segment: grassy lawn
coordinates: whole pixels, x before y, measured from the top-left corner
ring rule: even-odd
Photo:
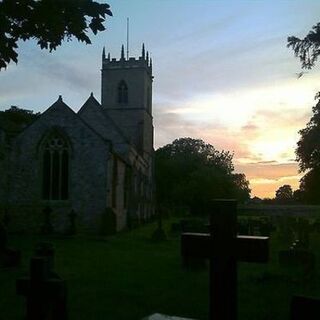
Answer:
[[[166,242],[155,243],[150,240],[155,224],[149,224],[133,231],[118,234],[112,237],[76,236],[72,238],[17,235],[10,237],[10,245],[21,249],[23,256],[22,267],[13,269],[0,269],[0,320],[22,319],[25,307],[25,299],[15,294],[15,280],[28,271],[28,266],[35,244],[39,241],[51,241],[56,249],[55,270],[68,282],[68,307],[70,319],[110,319],[119,320],[123,319],[134,320],[155,312],[184,316],[203,320],[207,318],[208,302],[208,273],[206,269],[198,271],[184,270],[181,266],[179,236],[171,234]],[[285,247],[276,232],[271,237],[271,261],[266,265],[239,263],[239,318],[245,320],[288,319],[289,301],[293,294],[320,296],[320,285],[317,273],[311,280],[306,277],[302,270],[296,269],[292,270],[279,268],[277,259],[279,248]],[[311,234],[311,248],[316,254],[319,261],[320,236],[316,234]],[[166,221],[165,226],[168,230],[172,221]]]

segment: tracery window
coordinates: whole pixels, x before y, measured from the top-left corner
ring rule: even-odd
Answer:
[[[69,187],[69,152],[68,143],[59,135],[56,134],[49,137],[44,144],[43,153],[42,197],[46,200],[64,200],[68,199]]]
[[[125,81],[122,80],[119,84],[118,87],[118,103],[123,104],[128,104],[128,88],[125,82]]]

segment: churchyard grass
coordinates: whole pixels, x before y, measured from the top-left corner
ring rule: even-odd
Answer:
[[[169,236],[167,241],[153,243],[150,239],[157,224],[149,224],[129,232],[123,232],[111,237],[102,237],[79,235],[73,237],[49,236],[10,235],[9,244],[22,251],[22,264],[20,268],[0,269],[0,319],[7,320],[20,319],[24,316],[25,299],[15,293],[15,280],[27,272],[30,258],[36,243],[40,241],[51,241],[56,249],[55,269],[60,276],[67,280],[68,288],[68,307],[70,319],[92,319],[137,320],[149,314],[156,312],[207,320],[208,304],[208,269],[194,271],[183,269],[181,263],[179,233],[170,233],[170,227],[174,220],[164,220],[164,226]],[[311,295],[320,297],[320,285],[316,265],[316,274],[311,280],[298,268],[281,268],[278,263],[278,250],[287,248],[287,244],[276,230],[271,235],[271,255],[269,264],[239,263],[239,279],[238,283],[239,301],[239,319],[247,320],[288,319],[290,300],[293,294]],[[320,233],[310,233],[310,248],[316,255],[317,261],[320,262]]]

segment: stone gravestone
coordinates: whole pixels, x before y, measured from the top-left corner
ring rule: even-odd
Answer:
[[[42,235],[43,234],[50,234],[53,232],[52,219],[52,209],[48,206],[46,206],[43,210],[44,220],[43,224],[41,228]]]
[[[237,236],[237,223],[236,206],[237,204],[235,200],[216,200],[211,202],[209,209],[210,217],[210,233],[184,233],[181,237],[181,253],[183,257],[201,257],[209,259],[210,267],[210,281],[209,285],[210,291],[209,320],[237,320],[237,261],[241,261],[261,263],[267,263],[269,255],[269,237]]]
[[[300,242],[297,240],[292,243],[291,247],[287,250],[283,250],[279,251],[279,262],[280,266],[285,267],[289,267],[302,268],[304,276],[308,277],[313,276],[314,271],[316,262],[315,260],[315,256],[311,251],[307,250],[300,246]]]
[[[76,221],[77,215],[73,209],[72,209],[69,214],[68,216],[69,220],[69,226],[66,233],[68,234],[66,235],[75,235],[76,233]]]
[[[290,320],[318,320],[320,317],[320,299],[308,297],[298,296],[294,296],[292,299],[291,303],[290,314]]]
[[[54,250],[47,245],[41,244],[36,249],[36,256],[31,259],[30,266],[30,276],[25,278],[21,278],[17,280],[16,285],[17,294],[25,296],[27,301],[26,320],[42,320],[46,319],[55,320],[67,320],[66,295],[66,282],[59,277],[53,270],[53,264]]]
[[[7,246],[7,231],[5,227],[1,222],[0,225],[0,267],[14,267],[19,265],[21,260],[21,255],[20,251],[15,249],[9,248]]]
[[[196,319],[183,318],[174,316],[170,316],[162,314],[157,313],[152,315],[151,315],[142,319],[143,320],[194,320]]]
[[[297,237],[299,241],[300,246],[301,246],[306,249],[308,249],[309,245],[309,241],[310,225],[308,220],[304,218],[299,217],[297,221]]]

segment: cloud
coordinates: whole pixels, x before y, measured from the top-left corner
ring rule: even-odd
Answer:
[[[267,179],[278,180],[284,177],[296,177],[298,174],[298,163],[279,163],[271,162],[269,163],[265,162],[263,163],[255,163],[243,164],[237,163],[236,166],[237,170],[242,171],[240,172],[245,172],[248,179]]]

